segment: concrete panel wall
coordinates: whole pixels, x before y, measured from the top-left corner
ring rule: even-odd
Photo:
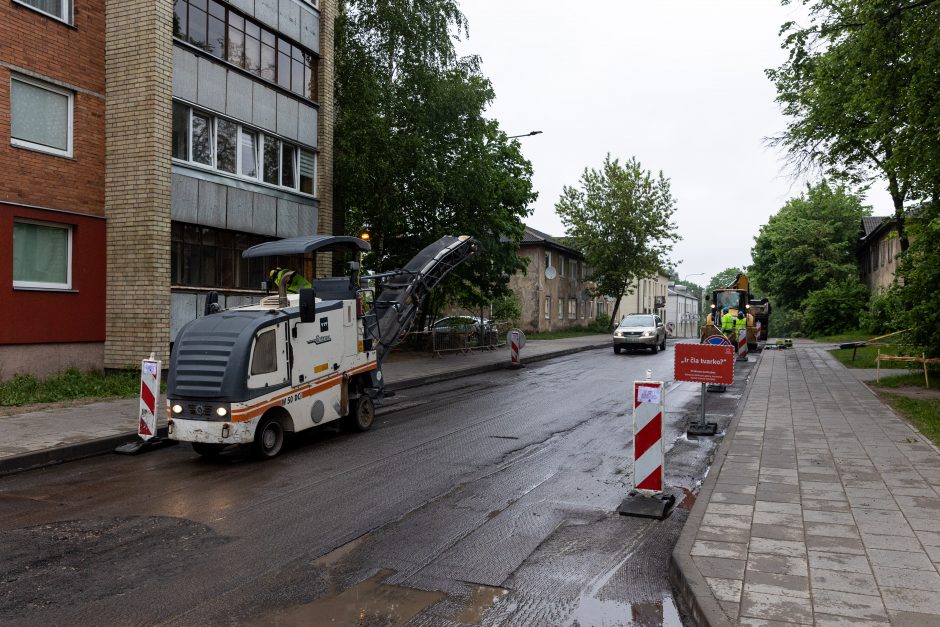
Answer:
[[[283,193],[276,195],[269,193],[259,185],[257,190],[245,189],[245,185],[227,185],[227,180],[219,176],[219,182],[202,179],[175,172],[172,176],[172,218],[177,221],[278,237],[290,237],[306,234],[315,234],[318,221],[318,205],[307,199],[305,203],[299,195],[295,199],[285,198]]]
[[[265,131],[282,136],[310,148],[317,147],[318,125],[318,109],[301,98],[283,93],[258,80],[228,67],[225,63],[198,55],[182,46],[176,45],[173,50],[173,94],[175,98],[194,103],[207,110],[221,114]]]

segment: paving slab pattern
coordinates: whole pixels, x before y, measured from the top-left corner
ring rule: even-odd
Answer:
[[[694,514],[674,557],[682,574],[708,585],[688,584],[694,596],[711,595],[711,599],[697,599],[709,623],[790,624],[940,625],[940,451],[882,403],[856,376],[820,347],[800,343],[794,350],[763,352],[733,433],[725,447],[717,477],[695,507],[704,509],[700,524]],[[690,546],[689,557],[679,553]]]

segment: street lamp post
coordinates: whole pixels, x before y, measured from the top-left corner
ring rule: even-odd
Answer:
[[[679,304],[678,281],[678,273],[677,275],[677,280],[674,285],[674,289],[676,294],[676,327],[677,332],[680,324],[679,319]],[[686,276],[683,280],[687,281],[689,277],[704,275],[705,273],[706,272],[694,273]]]

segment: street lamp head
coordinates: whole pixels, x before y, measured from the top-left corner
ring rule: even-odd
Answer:
[[[532,131],[528,133],[524,134],[508,136],[507,138],[510,139],[516,138],[527,137],[537,135],[542,133],[544,131],[538,130],[534,131]]]

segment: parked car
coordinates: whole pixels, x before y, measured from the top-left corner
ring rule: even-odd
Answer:
[[[630,350],[642,348],[649,348],[655,353],[666,348],[666,331],[662,320],[657,314],[633,314],[624,317],[613,333],[613,348],[615,353],[619,354],[622,349]]]
[[[482,320],[478,317],[468,316],[451,316],[440,319],[432,324],[431,331],[438,333],[466,333],[469,340],[476,345],[489,344],[495,344],[497,327],[492,320]],[[481,335],[481,327],[483,332]]]

